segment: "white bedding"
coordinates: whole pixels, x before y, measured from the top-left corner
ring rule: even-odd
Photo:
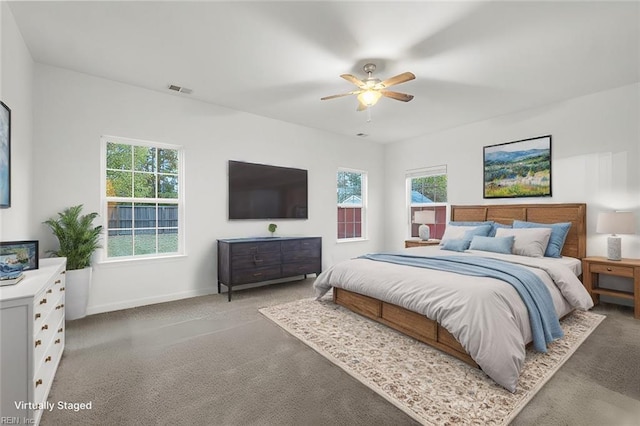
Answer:
[[[352,259],[334,265],[319,275],[314,284],[318,298],[332,287],[342,288],[382,300],[425,315],[441,324],[457,339],[486,374],[510,391],[515,391],[525,355],[525,346],[532,338],[527,310],[516,290],[509,284],[497,279],[484,277],[475,277],[448,272],[362,259]],[[525,266],[540,277],[551,293],[556,313],[560,318],[574,309],[590,309],[593,305],[592,300],[577,277],[577,259],[536,258],[476,251],[462,253],[445,251],[436,245],[403,250],[412,255],[442,256],[447,255],[480,255],[504,260]]]

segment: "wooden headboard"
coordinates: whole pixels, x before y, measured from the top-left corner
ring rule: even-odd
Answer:
[[[451,221],[493,221],[504,224],[511,225],[514,220],[518,220],[541,223],[571,222],[572,226],[569,231],[562,251],[562,255],[581,259],[586,257],[586,204],[580,203],[573,203],[569,204],[518,204],[496,205],[451,205]]]

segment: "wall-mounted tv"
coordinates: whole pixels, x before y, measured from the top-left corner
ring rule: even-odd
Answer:
[[[243,162],[230,160],[228,164],[229,199],[228,206],[228,217],[233,220],[240,219],[308,219],[308,201],[307,170]]]

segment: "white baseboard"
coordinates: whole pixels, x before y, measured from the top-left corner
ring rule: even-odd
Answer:
[[[178,300],[189,298],[213,294],[217,294],[217,290],[215,288],[211,289],[201,289],[183,292],[150,297],[123,301],[115,303],[90,306],[87,309],[87,315],[91,315],[95,314],[108,312],[137,307]]]

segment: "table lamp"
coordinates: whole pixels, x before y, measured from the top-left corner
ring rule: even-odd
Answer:
[[[636,230],[635,218],[632,212],[624,211],[617,211],[615,212],[599,213],[596,228],[596,233],[605,233],[612,234],[608,237],[607,254],[608,260],[621,260],[621,238],[616,234],[634,234]]]
[[[430,240],[430,229],[428,224],[435,224],[435,210],[421,210],[415,212],[414,219],[414,223],[420,224],[418,232],[420,240]]]

